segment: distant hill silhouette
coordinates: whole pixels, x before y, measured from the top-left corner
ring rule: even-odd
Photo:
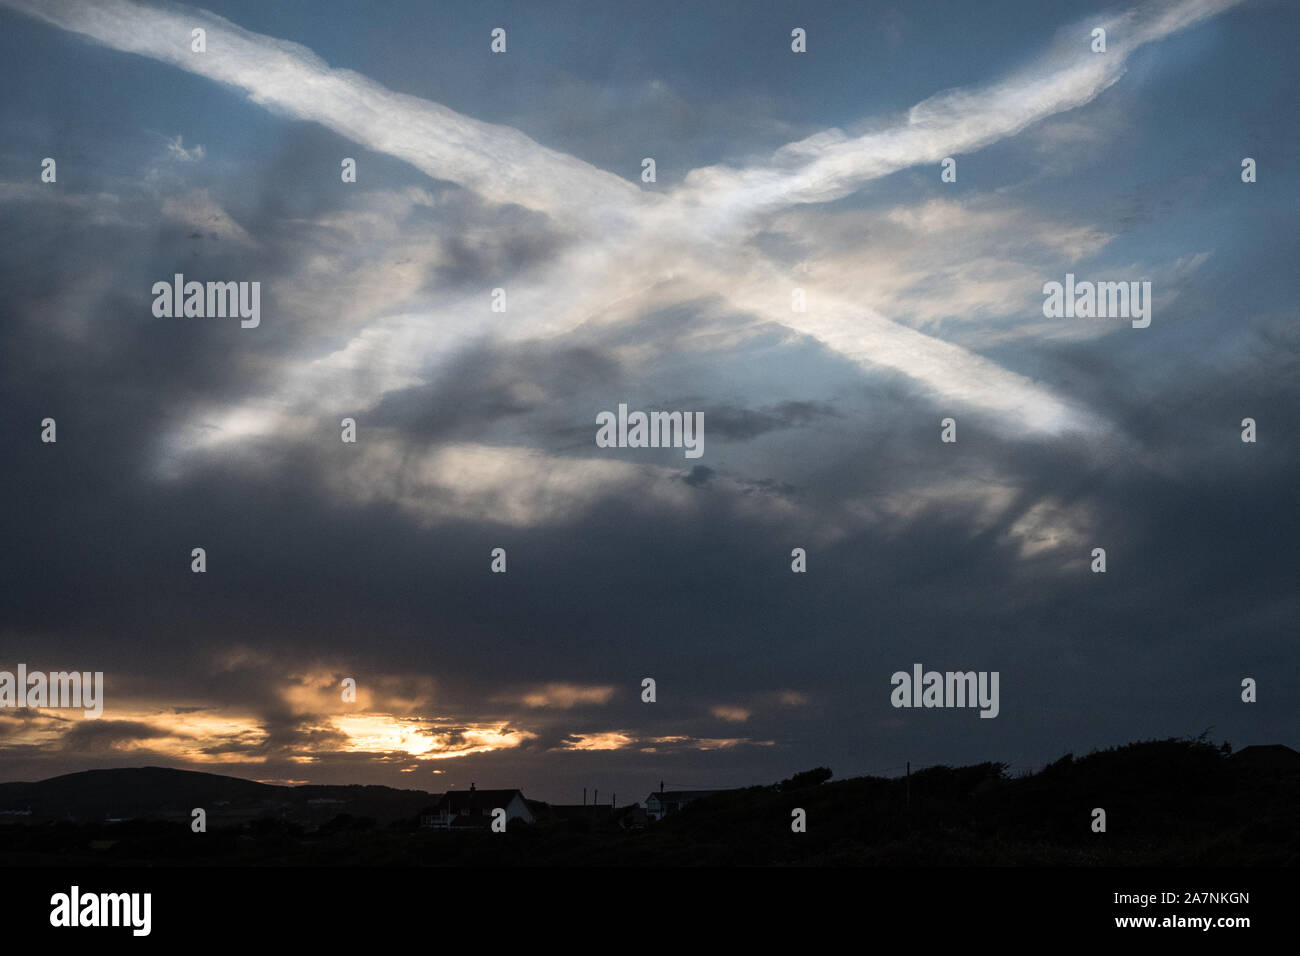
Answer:
[[[0,821],[100,823],[109,819],[130,820],[153,819],[190,821],[192,808],[204,807],[210,826],[242,822],[262,817],[279,818],[310,826],[345,813],[386,824],[398,819],[412,818],[437,795],[417,790],[402,790],[381,786],[344,785],[277,786],[223,775],[156,767],[84,771],[37,782],[0,784]]]
[[[193,806],[206,806],[217,800],[246,802],[269,799],[279,788],[234,777],[156,767],[96,770],[68,774],[34,783],[0,783],[0,811],[30,809],[38,819],[101,819],[107,816],[134,816],[156,811],[183,810],[187,813]]]
[[[907,779],[867,777],[836,781],[821,767],[772,785],[718,792],[642,829],[624,829],[621,814],[548,814],[534,827],[512,821],[508,833],[419,830],[416,817],[433,795],[381,787],[276,787],[228,777],[151,768],[73,774],[34,784],[0,784],[0,812],[30,805],[31,817],[0,816],[0,864],[47,864],[570,865],[1300,865],[1300,753],[1279,745],[1248,747],[1234,755],[1201,739],[1133,743],[1076,758],[1070,753],[1034,774],[1009,777],[1002,763],[923,769]],[[209,833],[191,834],[187,814],[192,805],[209,807]],[[806,810],[807,832],[791,833],[791,810]],[[1107,832],[1092,832],[1092,810],[1106,809]],[[109,824],[104,818],[128,815],[152,818]],[[227,800],[224,824],[211,807]]]

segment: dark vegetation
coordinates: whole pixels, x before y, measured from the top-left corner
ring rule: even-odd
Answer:
[[[730,791],[693,803],[674,816],[640,830],[621,829],[613,816],[510,825],[509,832],[420,830],[417,810],[428,794],[377,787],[292,788],[319,794],[310,805],[301,793],[286,801],[281,789],[207,774],[179,781],[173,809],[210,803],[213,781],[225,781],[227,807],[262,813],[240,822],[213,814],[207,834],[191,834],[188,819],[137,819],[114,823],[65,821],[0,824],[0,865],[172,864],[195,865],[743,865],[1076,865],[1296,865],[1300,860],[1300,754],[1283,747],[1252,747],[1234,755],[1201,739],[1135,743],[1076,758],[1069,754],[1037,773],[1011,778],[998,763],[923,769],[907,780],[866,777],[833,782],[826,768],[807,771],[777,784]],[[112,811],[95,802],[123,798],[110,792],[130,777],[59,797],[55,784],[86,775],[72,775],[39,784],[0,784],[0,811],[22,801],[21,787],[50,787],[44,798],[102,816]],[[175,771],[146,770],[103,773],[155,775],[146,784],[157,791]],[[799,806],[807,812],[807,833],[791,833],[791,810]],[[1106,809],[1107,833],[1091,831],[1094,807]],[[324,820],[296,818],[295,806]],[[350,791],[353,797],[318,796]]]

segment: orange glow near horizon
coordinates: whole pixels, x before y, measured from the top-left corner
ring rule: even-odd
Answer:
[[[564,731],[558,712],[607,704],[614,692],[611,686],[552,682],[489,699],[527,709],[526,726],[537,725],[528,731],[509,719],[464,719],[435,709],[432,679],[378,675],[358,684],[356,702],[341,699],[338,671],[316,665],[290,674],[265,708],[253,704],[228,708],[195,698],[170,699],[151,694],[108,700],[100,718],[86,718],[79,712],[56,709],[15,710],[0,715],[0,750],[14,746],[89,758],[123,757],[144,762],[161,759],[200,767],[281,764],[283,776],[296,778],[310,766],[323,766],[332,758],[368,758],[402,766],[403,774],[437,761],[523,748],[546,733],[549,752],[640,751],[644,753],[721,750],[739,746],[772,746],[772,741],[687,736],[643,736],[630,729]],[[254,649],[232,651],[220,661],[223,672],[273,665]],[[714,706],[713,717],[740,724],[752,715],[748,708],[731,705]],[[551,710],[554,715],[534,715],[539,708]]]

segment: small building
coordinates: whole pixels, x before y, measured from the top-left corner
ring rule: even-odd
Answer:
[[[645,810],[647,818],[652,821],[659,821],[669,814],[680,810],[693,801],[714,795],[724,791],[718,790],[691,790],[669,791],[660,790],[652,793],[645,800]]]
[[[1271,745],[1253,745],[1245,747],[1230,756],[1239,765],[1259,770],[1273,772],[1300,772],[1300,753],[1284,745],[1275,744]]]
[[[452,791],[445,793],[437,803],[421,812],[420,827],[447,829],[469,827],[489,827],[492,821],[494,809],[501,808],[505,810],[507,821],[519,820],[532,825],[535,821],[535,817],[522,793],[517,789],[479,790],[472,783],[469,791]]]

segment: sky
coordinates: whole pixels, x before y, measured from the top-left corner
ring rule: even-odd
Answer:
[[[584,786],[627,802],[659,788],[745,787],[824,765],[840,776],[997,759],[1018,770],[1134,740],[1186,735],[1300,747],[1297,686],[1297,254],[1296,9],[1270,0],[1174,0],[1157,3],[454,3],[232,2],[195,6],[112,0],[0,0],[0,428],[7,453],[0,475],[0,669],[103,671],[105,712],[0,708],[0,780],[31,780],[98,767],[167,765],[282,783],[375,783],[414,788],[521,787],[529,797],[578,803]],[[1000,712],[891,706],[891,676],[913,667],[1000,674]],[[703,414],[704,451],[598,446],[597,415],[620,406]],[[155,316],[153,284],[179,273],[188,280],[260,282],[260,320]],[[1152,322],[1044,315],[1045,283],[1149,280]]]

